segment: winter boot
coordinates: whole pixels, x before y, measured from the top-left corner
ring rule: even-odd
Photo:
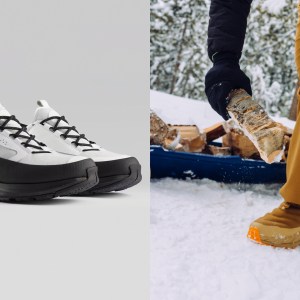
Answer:
[[[254,221],[250,226],[248,233],[248,238],[260,244],[266,245],[270,245],[276,247],[290,248],[294,248],[300,245],[300,206],[293,204],[283,202],[280,206],[264,216]]]
[[[284,152],[284,144],[285,140],[284,137],[285,133],[282,126],[271,119],[260,105],[255,101],[252,98],[246,91],[239,89],[231,92],[229,96],[229,103],[227,107],[228,112],[237,125],[239,125],[245,134],[253,143],[259,152],[262,159],[268,163],[271,163],[276,161],[280,161]]]
[[[34,200],[49,199],[55,197],[68,195],[85,191],[92,187],[98,183],[97,168],[93,160],[78,156],[73,156],[56,153],[48,148],[44,144],[37,141],[34,136],[29,134],[24,126],[1,105],[0,107],[0,200],[4,201],[13,200],[19,201],[26,200]]]
[[[36,111],[34,123],[27,127],[29,133],[33,134],[41,141],[47,143],[47,145],[59,153],[63,153],[71,155],[78,155],[93,159],[98,168],[99,183],[94,188],[84,193],[80,193],[87,195],[107,192],[124,190],[135,185],[141,181],[141,167],[137,159],[126,155],[118,154],[108,151],[87,139],[84,134],[79,133],[74,126],[70,126],[63,115],[61,116],[53,109],[49,105],[44,99],[37,102],[39,106]]]

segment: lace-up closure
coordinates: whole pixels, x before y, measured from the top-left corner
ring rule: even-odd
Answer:
[[[75,140],[71,142],[77,147],[79,146],[84,147],[88,147],[88,149],[83,149],[82,151],[86,152],[87,151],[99,151],[99,149],[93,147],[93,145],[97,143],[90,141],[86,138],[84,134],[80,134],[77,130],[75,126],[64,125],[60,126],[59,126],[61,121],[66,122],[64,123],[69,124],[65,118],[64,116],[52,116],[40,122],[41,126],[50,121],[56,120],[55,124],[48,129],[52,131],[52,132],[61,131],[65,130],[64,131],[60,136],[65,139],[69,138]],[[86,143],[81,141],[82,139],[86,141]],[[77,134],[72,134],[72,130],[75,133]]]
[[[0,132],[4,131],[5,130],[12,130],[16,132],[9,134],[9,136],[15,139],[20,138],[25,140],[25,142],[21,142],[21,146],[22,145],[26,148],[33,148],[39,151],[32,151],[32,154],[43,153],[50,153],[50,151],[47,151],[42,148],[46,146],[46,145],[36,140],[35,141],[35,136],[28,133],[26,129],[26,125],[22,125],[16,118],[13,114],[12,116],[0,116],[0,120],[4,120],[4,121],[0,126]],[[16,122],[19,126],[19,127],[12,126],[8,123],[12,121]],[[36,145],[32,144],[33,141]]]

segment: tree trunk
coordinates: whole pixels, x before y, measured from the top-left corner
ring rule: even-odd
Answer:
[[[170,89],[170,94],[173,94],[175,89],[177,78],[178,73],[182,57],[183,46],[185,38],[187,28],[188,24],[188,16],[186,16],[186,18],[183,29],[181,38],[179,43],[179,47],[177,56],[173,73],[173,76]]]
[[[297,117],[297,108],[298,102],[297,97],[297,93],[300,86],[300,80],[298,79],[295,90],[294,95],[292,102],[292,103],[289,115],[289,119],[295,121]]]

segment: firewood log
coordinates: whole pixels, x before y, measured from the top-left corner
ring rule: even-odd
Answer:
[[[282,159],[283,161],[287,161],[289,148],[290,142],[291,137],[287,135],[285,135],[284,140],[285,148],[284,153]]]
[[[175,129],[170,128],[155,112],[151,111],[150,114],[150,144],[158,145],[162,145],[164,148],[169,149],[173,149],[173,151],[176,147],[180,148],[179,143],[180,139],[179,132]]]
[[[212,145],[207,145],[206,150],[205,148],[205,153],[217,156],[229,156],[233,153],[231,153],[231,148],[229,147],[220,147]]]
[[[283,124],[277,122],[278,126],[282,128],[284,132],[285,136],[287,136],[291,137],[293,133],[293,129],[292,129],[288,127],[283,125]]]
[[[224,122],[219,122],[221,123],[214,124],[214,125],[204,129],[204,133],[206,134],[206,139],[207,143],[208,143],[221,137],[226,134],[225,128],[224,126]]]
[[[206,144],[206,134],[200,132],[197,126],[193,125],[170,125],[171,130],[176,130],[179,132],[180,136],[180,144],[182,145],[185,152],[201,152],[204,148]]]
[[[258,151],[254,145],[247,136],[245,136],[241,130],[237,129],[232,129],[231,132],[230,132],[223,136],[222,141],[222,146],[231,148],[232,152],[232,154],[242,156],[240,157],[255,159],[260,158],[259,152]]]
[[[270,118],[261,106],[255,101],[252,98],[247,92],[241,89],[239,89],[231,92],[229,96],[229,103],[227,107],[229,114],[233,119],[241,128],[245,134],[253,143],[259,152],[262,159],[269,163],[280,161],[284,151],[284,138],[285,132],[281,126]]]

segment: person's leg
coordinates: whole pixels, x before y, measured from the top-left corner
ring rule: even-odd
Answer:
[[[293,136],[291,140],[287,162],[287,181],[280,191],[280,193],[286,202],[293,203],[300,205],[300,122],[299,111],[300,107],[299,102],[299,89],[298,91],[298,102],[297,119],[295,127]],[[298,19],[295,42],[295,58],[297,69],[298,75],[300,78],[300,18]],[[300,16],[300,5],[298,5],[298,15]]]
[[[298,114],[293,136],[290,143],[287,164],[287,180],[284,186],[281,188],[280,193],[284,199],[284,201],[280,206],[264,216],[254,221],[250,226],[248,236],[250,239],[262,244],[288,248],[292,248],[300,245],[300,113],[300,105],[298,105]],[[295,43],[295,57],[298,74],[300,77],[300,5],[298,5],[298,19]],[[300,91],[298,91],[298,98],[300,101]]]

